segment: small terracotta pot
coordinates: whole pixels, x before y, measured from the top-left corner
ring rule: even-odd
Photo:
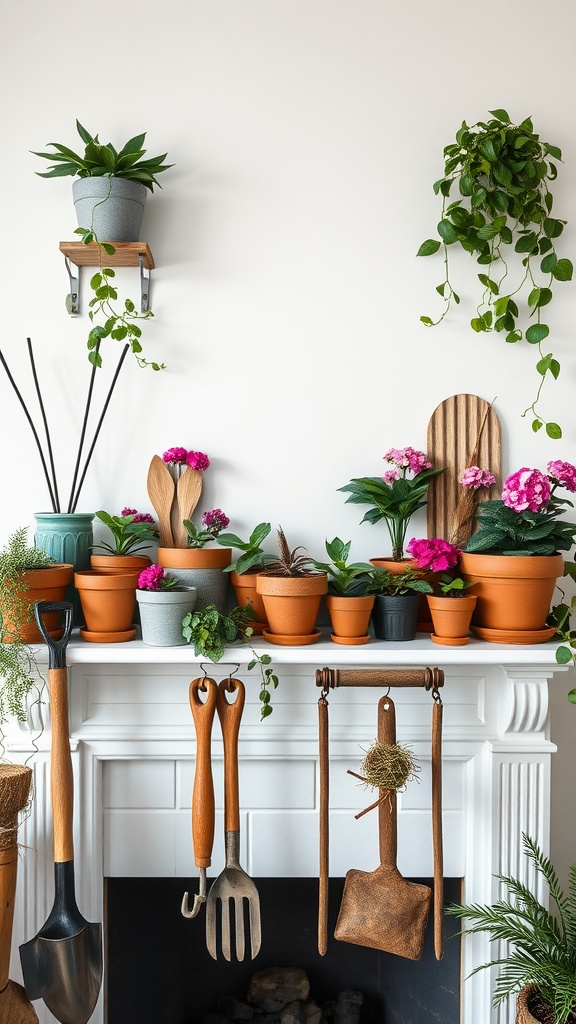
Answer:
[[[141,571],[146,568],[151,564],[151,560],[148,556],[140,555],[115,555],[111,554],[107,555],[98,555],[92,554],[90,560],[91,568],[96,571],[103,573],[124,574],[134,575],[137,581]]]
[[[234,589],[236,598],[238,604],[243,607],[247,604],[251,605],[254,611],[257,623],[267,624],[266,614],[262,597],[257,590],[256,581],[258,572],[239,574],[233,569],[230,573],[230,580]]]
[[[564,573],[564,557],[560,554],[545,556],[515,556],[465,553],[460,558],[460,568],[463,579],[476,583],[474,591],[478,601],[472,619],[474,625],[490,629],[517,630],[540,630],[544,628],[549,611],[557,578]]]
[[[375,599],[374,595],[349,597],[329,594],[326,598],[326,603],[329,611],[333,632],[337,637],[354,639],[367,636],[370,618]]]
[[[390,557],[381,556],[369,559],[370,563],[376,567],[384,569],[395,574],[400,574],[410,568],[416,568],[416,560],[409,558],[404,558],[400,560],[395,560]]]
[[[169,548],[159,547],[157,552],[158,564],[169,569],[187,568],[194,569],[205,569],[218,568],[223,569],[230,565],[232,558],[232,548],[221,547],[183,548]]]
[[[74,568],[72,564],[59,563],[43,569],[28,570],[22,575],[26,587],[18,594],[30,605],[37,601],[63,601],[66,597],[66,590],[72,580]],[[33,612],[29,611],[25,621],[18,628],[10,620],[4,621],[4,628],[7,635],[4,642],[10,643],[10,632],[17,633],[18,637],[26,643],[45,643],[35,623]],[[61,630],[60,613],[50,613],[42,617],[50,636],[57,635]]]
[[[475,595],[456,597],[450,597],[427,595],[427,601],[432,619],[434,642],[442,644],[445,640],[449,646],[449,640],[459,639],[464,643],[468,643],[468,633],[472,616],[477,600]]]
[[[306,636],[313,633],[320,606],[322,595],[327,592],[327,573],[314,573],[307,576],[295,577],[282,577],[259,573],[256,579],[258,592],[262,597],[270,632],[281,636]]]
[[[118,634],[128,632],[132,626],[136,601],[136,581],[134,574],[102,573],[92,570],[85,570],[74,574],[74,582],[79,594],[87,630],[92,633],[114,633]]]

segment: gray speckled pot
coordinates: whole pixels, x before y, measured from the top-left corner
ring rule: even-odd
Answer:
[[[139,240],[146,199],[149,191],[145,186],[138,182],[112,176],[77,178],[72,184],[73,197],[79,227],[89,228],[94,210],[94,229],[99,241],[122,242],[130,242]]]
[[[140,612],[143,643],[153,646],[184,646],[187,642],[182,635],[182,620],[187,613],[193,610],[196,603],[197,593],[194,587],[183,587],[183,589],[158,591],[136,590],[136,596]]]
[[[199,610],[210,604],[214,604],[220,613],[225,613],[227,609],[227,603],[229,584],[229,574],[224,573],[222,569],[218,568],[199,569],[171,568],[167,571],[175,577],[182,586],[193,587],[197,590],[197,602],[196,606]]]

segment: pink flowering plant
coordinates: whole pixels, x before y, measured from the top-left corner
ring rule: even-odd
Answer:
[[[113,516],[102,510],[95,513],[96,518],[100,520],[112,533],[113,543],[102,541],[94,545],[94,550],[99,550],[109,554],[120,555],[134,554],[149,546],[151,542],[156,541],[155,521],[149,513],[139,513],[136,509],[125,507],[119,516]]]
[[[392,545],[392,559],[402,560],[407,527],[412,516],[426,505],[426,495],[430,482],[446,470],[432,468],[432,464],[425,454],[410,447],[400,449],[389,449],[383,457],[388,466],[382,477],[371,477],[355,478],[337,490],[350,493],[346,503],[370,505],[361,521],[375,524],[384,519]]]
[[[178,588],[178,579],[165,571],[163,567],[158,564],[153,564],[143,569],[138,578],[138,589],[150,591],[164,591]]]
[[[205,511],[202,516],[203,529],[198,529],[191,520],[184,520],[183,524],[187,532],[187,543],[189,547],[196,548],[201,548],[210,541],[217,539],[222,530],[226,529],[230,522],[229,518],[219,507],[209,511]]]
[[[171,470],[177,480],[182,473],[187,467],[203,472],[210,466],[210,459],[205,453],[193,450],[189,450],[183,447],[173,447],[166,450],[162,456],[162,460]]]
[[[434,584],[440,595],[447,597],[456,597],[465,596],[465,590],[476,584],[470,582],[466,582],[460,577],[449,571],[456,568],[462,552],[457,546],[449,543],[442,538],[422,539],[411,538],[406,550],[414,559],[419,569],[439,574]]]
[[[573,502],[556,494],[559,487],[576,494],[576,466],[558,459],[548,463],[546,474],[537,469],[523,467],[505,480],[501,499],[485,501],[478,506],[476,514],[479,529],[468,541],[465,550],[471,553],[487,552],[514,555],[549,555],[563,551],[569,551],[575,541],[576,525],[559,517],[566,513],[568,507],[573,508]]]

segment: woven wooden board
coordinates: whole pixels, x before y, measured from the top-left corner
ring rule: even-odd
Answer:
[[[457,501],[462,489],[458,482],[463,471],[469,464],[481,430],[479,449],[476,464],[491,471],[498,481],[489,491],[481,489],[480,500],[498,497],[501,487],[501,435],[499,419],[489,402],[477,396],[468,394],[458,394],[448,398],[437,407],[429,422],[427,436],[427,452],[435,468],[446,467],[446,472],[432,481],[428,491],[427,522],[428,537],[440,537],[449,539]]]

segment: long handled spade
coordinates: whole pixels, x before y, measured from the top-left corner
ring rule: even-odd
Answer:
[[[49,668],[48,675],[52,731],[51,754],[51,793],[54,840],[55,898],[48,918],[37,936],[19,948],[27,997],[33,1000],[42,998],[51,1012],[61,1024],[86,1024],[93,1012],[98,998],[103,971],[101,925],[87,922],[78,909],[75,896],[73,834],[73,777],[69,738],[66,649],[73,623],[73,605],[69,602],[37,602],[34,608],[35,619],[49,649]],[[64,614],[64,631],[60,640],[54,641],[45,627],[43,616],[51,611]]]

